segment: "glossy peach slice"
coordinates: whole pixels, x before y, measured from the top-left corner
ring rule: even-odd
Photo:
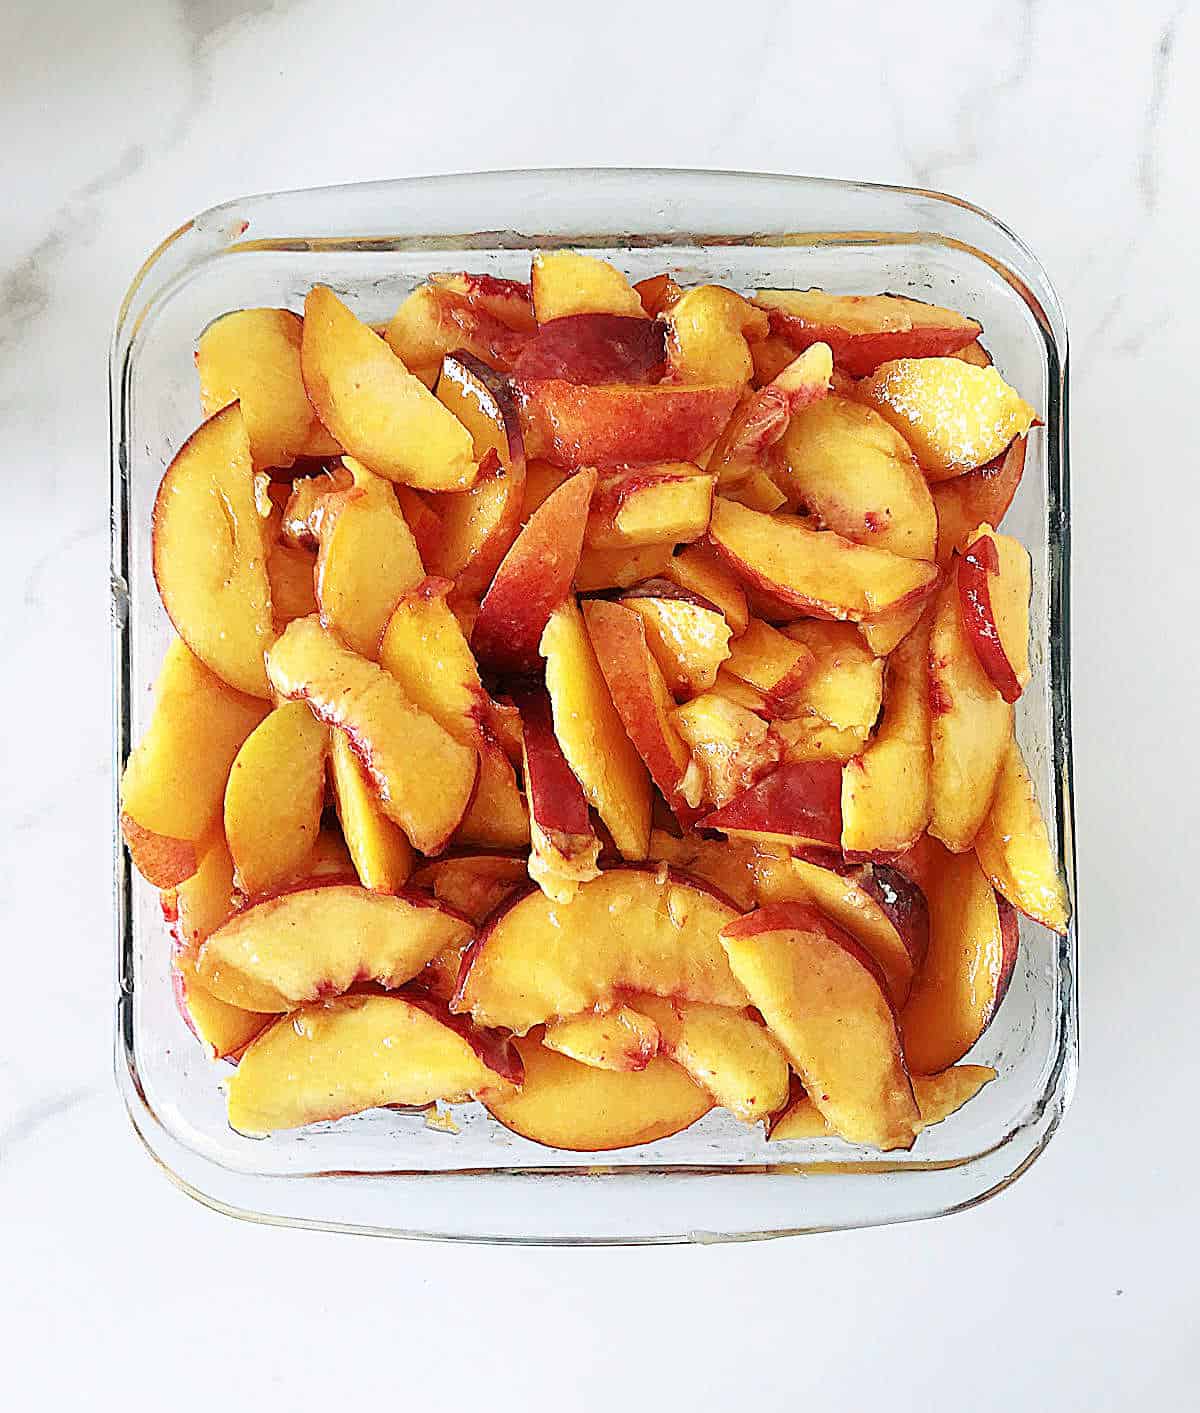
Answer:
[[[798,1072],[810,1097],[833,1128],[849,1141],[883,1149],[910,1148],[920,1128],[919,1113],[900,1046],[895,1017],[873,959],[851,937],[816,910],[796,902],[767,906],[727,926],[721,934],[732,968]]]
[[[665,330],[662,322],[642,316],[592,312],[559,317],[541,325],[515,363],[512,376],[519,381],[552,378],[579,384],[636,383],[655,381],[665,368]]]
[[[854,625],[820,620],[806,620],[791,624],[782,630],[789,639],[806,647],[815,659],[814,667],[803,684],[798,705],[839,730],[870,730],[876,723],[883,700],[884,664],[865,641],[864,636]]]
[[[159,487],[152,514],[152,564],[155,579],[167,616],[193,653],[230,686],[249,695],[268,696],[263,657],[274,636],[264,520],[256,504],[249,442],[239,404],[232,404],[201,425],[175,455]]]
[[[659,1028],[649,1016],[626,1005],[618,1005],[609,1010],[585,1012],[579,1015],[552,1020],[545,1027],[542,1043],[548,1048],[586,1065],[609,1071],[643,1071],[659,1050]]]
[[[746,384],[752,379],[754,368],[748,340],[765,337],[769,328],[767,315],[730,289],[715,285],[702,285],[687,289],[667,312],[667,348],[672,378],[680,383]]]
[[[920,1113],[920,1125],[923,1130],[948,1118],[978,1094],[982,1088],[996,1078],[996,1071],[992,1067],[976,1065],[959,1065],[934,1075],[912,1077],[913,1090]],[[838,1136],[811,1100],[804,1094],[771,1126],[769,1138],[774,1141]]]
[[[396,893],[403,887],[413,867],[414,857],[412,846],[400,828],[385,815],[378,799],[344,732],[334,730],[330,735],[330,770],[336,807],[346,844],[359,880],[365,888],[384,893]]]
[[[394,989],[418,974],[434,955],[470,936],[471,925],[427,897],[388,895],[347,884],[331,884],[280,893],[237,913],[205,940],[198,955],[197,976],[216,996],[247,1010],[283,1012],[308,1002],[343,993],[356,983],[370,980]]]
[[[722,670],[753,687],[763,697],[765,707],[771,715],[786,715],[799,703],[806,683],[816,669],[816,656],[807,646],[789,638],[761,620],[754,619],[732,646],[730,655]]]
[[[1013,537],[997,534],[985,522],[970,538],[956,565],[960,615],[981,666],[1006,702],[1014,703],[1031,680],[1029,657],[1029,608],[1032,583],[1031,561],[1028,551]]]
[[[709,603],[722,614],[731,633],[736,636],[745,631],[749,618],[746,596],[738,580],[706,543],[687,545],[673,556],[664,571],[664,576],[681,588]]]
[[[757,904],[755,865],[758,857],[751,848],[738,842],[709,838],[690,832],[680,837],[657,828],[652,831],[648,855],[649,862],[664,862],[677,872],[691,875],[709,884],[733,903],[737,909],[748,911]]]
[[[778,843],[791,847],[840,848],[841,818],[841,763],[832,760],[782,763],[699,823],[701,828],[712,829],[749,842]]]
[[[592,498],[584,544],[593,549],[616,549],[648,544],[680,544],[698,539],[706,532],[711,514],[713,479],[689,462],[670,462],[607,474],[599,479]]]
[[[522,1078],[519,1060],[505,1042],[464,1031],[429,1004],[400,996],[351,996],[303,1008],[265,1031],[246,1051],[229,1083],[229,1123],[236,1131],[254,1136],[332,1119],[386,1105],[425,1105],[437,1100],[457,1101],[511,1092]]]
[[[675,710],[673,722],[702,777],[701,797],[719,810],[740,795],[780,762],[781,746],[763,718],[717,692],[706,692]]]
[[[714,608],[698,602],[686,591],[668,596],[652,582],[632,589],[621,602],[642,617],[647,643],[672,694],[679,698],[688,698],[712,689],[722,664],[729,658],[731,632],[721,613]]]
[[[602,313],[646,318],[640,298],[624,275],[608,262],[595,257],[568,250],[534,252],[531,264],[531,284],[534,312],[539,326],[573,315]]]
[[[970,533],[982,523],[999,526],[1020,485],[1025,467],[1027,438],[1018,436],[1003,453],[974,470],[934,484],[931,489],[938,520],[937,564],[944,568],[949,567],[955,551],[963,548]]]
[[[621,992],[642,992],[735,1006],[745,1005],[745,995],[729,970],[719,938],[720,929],[737,915],[733,908],[701,884],[668,874],[619,867],[582,886],[569,905],[556,905],[540,892],[531,892],[496,917],[469,953],[453,1008],[485,1024],[502,1026],[520,1034],[549,1019],[613,1004]]]
[[[528,887],[526,859],[522,858],[483,853],[468,853],[435,860],[422,864],[411,877],[412,887],[430,890],[437,900],[477,924],[481,923],[498,907],[515,893]]]

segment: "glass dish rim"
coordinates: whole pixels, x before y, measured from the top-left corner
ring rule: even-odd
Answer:
[[[1051,360],[1046,424],[1048,515],[1054,515],[1048,606],[1052,711],[1050,723],[1061,861],[1067,873],[1073,905],[1070,932],[1060,943],[1066,976],[1058,1000],[1061,1037],[1040,1106],[1051,1115],[1034,1148],[999,1179],[973,1192],[966,1200],[918,1215],[933,1216],[975,1205],[1012,1183],[1046,1148],[1073,1096],[1078,1062],[1078,977],[1070,691],[1068,343],[1062,307],[1040,262],[1009,228],[978,206],[951,195],[908,186],[778,174],[697,169],[617,168],[555,168],[456,173],[267,193],[220,203],[185,222],[154,249],[135,275],[120,307],[110,350],[110,425],[112,541],[114,780],[113,845],[118,998],[115,1057],[118,1082],[136,1132],[175,1183],[209,1206],[252,1220],[336,1228],[342,1224],[254,1212],[220,1200],[175,1170],[152,1140],[153,1129],[175,1137],[150,1106],[138,1079],[133,1044],[133,940],[130,867],[117,828],[119,775],[129,748],[129,615],[127,514],[128,472],[123,434],[126,363],[146,315],[201,266],[228,254],[265,247],[311,250],[323,247],[356,252],[411,248],[420,238],[375,234],[277,237],[264,241],[240,239],[248,227],[243,217],[279,201],[328,198],[332,193],[413,194],[498,180],[512,184],[534,180],[558,185],[562,197],[570,180],[597,178],[662,183],[765,181],[793,189],[880,192],[960,209],[1005,240],[1041,280],[1037,297],[1018,275],[976,247],[964,248],[1000,272],[1033,310],[1058,363]],[[648,231],[612,230],[550,237],[573,247],[620,242],[652,249],[717,242],[744,245],[782,243],[779,236],[757,241],[753,232],[709,239],[689,229],[686,242]],[[348,1229],[417,1238],[563,1244],[641,1243],[639,1238],[557,1238],[402,1231],[347,1224]],[[904,243],[905,239],[942,237],[940,232],[816,231],[801,229],[792,244]],[[705,1168],[692,1165],[644,1164],[606,1173],[617,1177],[750,1175],[761,1168]],[[603,1171],[603,1165],[583,1163],[546,1170],[513,1165],[490,1174],[574,1177]],[[1030,1124],[1013,1128],[988,1147],[955,1164],[968,1169],[1012,1143]],[[748,1239],[822,1229],[808,1226],[785,1230],[723,1233],[721,1239]],[[771,1176],[804,1171],[807,1165],[782,1161],[766,1169]],[[469,238],[498,233],[465,231],[439,237],[469,248]],[[526,249],[538,234],[522,231],[515,243]],[[293,1176],[300,1181],[331,1176],[317,1171]],[[189,235],[199,247],[192,255],[185,248]],[[866,1171],[882,1174],[890,1170],[874,1163]],[[422,1178],[451,1175],[428,1171]]]

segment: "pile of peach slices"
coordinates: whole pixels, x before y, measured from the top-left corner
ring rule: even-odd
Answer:
[[[438,275],[409,295],[385,328],[365,324],[326,286],[313,287],[300,314],[263,307],[228,313],[202,332],[196,356],[205,420],[170,462],[153,507],[153,574],[176,635],[158,677],[153,719],[124,769],[120,826],[136,868],[162,892],[181,1012],[211,1056],[229,1061],[229,1124],[254,1136],[385,1106],[422,1106],[478,1100],[508,1129],[559,1150],[607,1150],[671,1136],[718,1105],[777,1139],[822,1136],[901,1150],[976,1094],[995,1071],[960,1062],[998,1010],[1017,959],[1016,909],[1057,932],[1067,927],[1067,895],[1014,731],[1014,707],[1029,680],[1030,555],[997,527],[1019,484],[1035,412],[993,368],[972,319],[903,297],[680,286],[666,274],[632,285],[612,264],[567,250],[535,255],[530,284],[475,274]]]

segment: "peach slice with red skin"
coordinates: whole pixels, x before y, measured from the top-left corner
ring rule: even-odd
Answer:
[[[246,1010],[287,1012],[302,1004],[342,993],[367,980],[394,989],[417,975],[430,959],[448,947],[465,943],[472,925],[424,895],[376,893],[354,884],[332,884],[284,891],[236,913],[202,942],[197,959],[197,976],[214,995]]]
[[[560,379],[531,379],[519,385],[528,453],[567,469],[585,466],[638,464],[666,461],[694,461],[713,443],[729,418],[739,394],[736,385],[648,385],[620,384],[579,386]]]
[[[730,655],[722,670],[747,683],[761,693],[771,715],[787,715],[799,700],[805,684],[816,668],[816,657],[808,647],[792,640],[760,620],[751,621],[744,633],[734,641]]]
[[[520,1035],[552,1018],[613,1005],[624,993],[637,992],[744,1007],[746,995],[730,971],[719,938],[720,929],[736,917],[735,909],[700,882],[668,872],[618,867],[581,886],[570,905],[556,905],[538,891],[532,891],[496,915],[467,952],[453,1010],[471,1014],[480,1024],[501,1026]]]
[[[304,702],[285,702],[271,711],[246,739],[232,764],[224,798],[224,827],[237,876],[245,892],[253,894],[272,888],[291,875],[310,853],[318,833],[325,795],[325,775],[329,741],[329,728],[315,717]]]
[[[672,546],[668,544],[649,545],[612,549],[583,549],[575,575],[575,588],[581,593],[599,592],[609,589],[625,589],[666,573],[670,563]]]
[[[542,686],[531,686],[514,694],[523,724],[523,772],[530,813],[532,848],[528,873],[555,902],[570,903],[580,884],[599,876],[598,859],[601,846],[590,821],[587,801],[555,734],[550,696]]]
[[[783,763],[699,823],[702,828],[717,830],[735,838],[805,847],[840,849],[841,821],[841,764],[833,760]]]
[[[674,545],[699,539],[709,527],[714,479],[690,463],[673,462],[604,474],[598,481],[592,500],[584,542],[589,548],[611,549],[650,544]]]
[[[508,372],[533,332],[532,305],[516,291],[525,288],[516,282],[496,281],[485,289],[489,276],[434,276],[431,283],[418,287],[402,302],[383,334],[394,355],[430,390],[435,386],[444,356],[458,349],[465,349],[497,370]],[[497,289],[498,285],[513,285],[513,292]]]
[[[813,530],[799,516],[762,514],[718,495],[714,501],[708,541],[743,581],[763,591],[800,614],[846,620],[868,618],[921,601],[934,585],[938,574],[935,565],[850,541],[832,531]]]
[[[494,452],[505,467],[524,466],[524,445],[519,414],[509,380],[466,350],[458,350],[443,359],[436,390],[436,398],[454,414],[471,435],[475,460],[482,461],[489,451]]]
[[[155,706],[147,730],[126,761],[120,787],[120,826],[135,867],[156,887],[171,887],[189,878],[198,868],[201,843],[220,819],[229,770],[242,744],[269,711],[267,702],[236,692],[200,662],[180,638],[170,644],[154,687]]]
[[[566,317],[584,314],[609,314],[646,319],[640,298],[623,274],[607,261],[568,250],[534,252],[531,264],[531,284],[533,305],[538,327]]]
[[[921,885],[929,904],[930,932],[928,951],[900,1019],[907,1062],[914,1073],[934,1074],[957,1062],[979,1040],[1005,997],[1015,966],[1020,941],[1016,912],[993,888],[973,853],[951,854],[930,838]]]
[[[645,313],[652,318],[656,318],[667,313],[682,296],[683,290],[667,272],[636,282],[633,286],[639,297]]]
[[[769,312],[771,333],[784,337],[793,348],[805,348],[818,341],[830,345],[837,366],[856,378],[871,373],[880,364],[893,359],[952,355],[974,341],[981,331],[980,324],[948,309],[895,295],[855,296],[830,295],[818,289],[804,291],[758,290],[754,301]]]
[[[722,486],[736,483],[747,476],[786,433],[792,417],[826,397],[833,369],[830,351],[826,345],[818,343],[781,367],[767,383],[752,395],[745,395],[721,435],[709,459],[708,468],[716,472]]]
[[[701,797],[718,809],[728,804],[779,763],[781,756],[780,744],[761,717],[715,692],[701,694],[677,709],[672,719],[676,730],[689,749],[693,762],[702,774]]]
[[[240,406],[234,402],[199,427],[175,454],[160,484],[152,512],[152,569],[163,605],[176,631],[197,657],[235,690],[262,697],[269,695],[262,656],[274,637],[264,520],[256,504],[250,446]]]
[[[671,719],[675,704],[647,642],[644,623],[637,613],[618,603],[594,599],[583,604],[582,611],[591,644],[624,728],[655,783],[683,827],[688,828],[700,817],[698,772],[689,770],[692,757]]]
[[[414,706],[395,679],[380,666],[348,650],[313,617],[290,623],[270,652],[269,669],[272,685],[281,698],[306,700],[314,713],[328,724],[344,730],[379,797],[384,813],[402,828],[414,846],[427,855],[440,852],[461,820],[476,784],[477,754],[451,737],[435,720]]]
[[[480,595],[486,590],[520,530],[520,514],[524,499],[524,477],[523,462],[506,468],[492,452],[481,461],[479,478],[470,490],[446,493],[438,498],[438,537],[426,559],[431,572],[454,581],[457,595]]]
[[[580,1015],[550,1020],[545,1027],[541,1042],[548,1048],[586,1065],[609,1071],[639,1071],[644,1069],[659,1051],[660,1034],[658,1026],[646,1015],[626,1005],[618,1005],[609,1010],[584,1012]]]
[[[602,1152],[657,1141],[688,1128],[712,1108],[712,1099],[677,1064],[658,1056],[640,1071],[609,1071],[575,1061],[544,1046],[536,1032],[513,1043],[524,1064],[521,1089],[502,1098],[488,1097],[484,1100],[492,1116],[511,1131],[540,1144],[567,1151]]]
[[[450,274],[433,274],[432,283],[438,291],[462,296],[468,304],[500,322],[517,333],[532,333],[537,329],[531,287],[528,282],[476,272],[459,272]]]
[[[956,585],[951,581],[941,591],[933,607],[930,636],[931,778],[929,831],[955,853],[970,849],[989,807],[1013,727],[1013,706],[1005,702],[980,664],[962,622]]]
[[[919,1113],[901,1048],[894,1014],[875,961],[856,941],[817,910],[797,902],[769,905],[727,926],[721,935],[731,966],[799,1074],[808,1094],[832,1127],[850,1141],[885,1149],[910,1148],[920,1128]]]
[[[672,380],[682,383],[713,383],[744,384],[750,381],[755,369],[747,340],[764,337],[768,331],[768,317],[735,292],[722,286],[702,285],[686,289],[666,312],[667,346]]]
[[[481,663],[495,671],[520,674],[536,672],[539,666],[539,642],[553,610],[570,591],[581,551],[590,500],[597,479],[594,470],[584,470],[569,479],[546,499],[520,532],[501,563],[482,602],[470,643]]]
[[[958,1065],[935,1075],[917,1075],[912,1077],[913,1092],[919,1108],[921,1131],[946,1119],[977,1095],[984,1086],[996,1078],[996,1072],[992,1067],[975,1065]],[[775,1141],[832,1137],[838,1136],[806,1094],[802,1095],[770,1126],[769,1139]]]
[[[681,588],[698,596],[721,613],[733,635],[740,635],[748,627],[749,615],[745,594],[736,577],[706,543],[694,543],[680,550],[672,557],[664,572],[665,576]]]
[[[577,313],[543,323],[517,359],[512,372],[515,380],[558,379],[577,384],[638,383],[655,381],[666,365],[664,324],[646,317],[604,313]]]
[[[1015,739],[1010,741],[1002,764],[990,809],[975,839],[974,850],[981,867],[997,891],[1022,913],[1061,935],[1066,933],[1070,911],[1069,899],[1025,763]]]
[[[467,489],[477,476],[470,433],[370,327],[362,323],[329,288],[317,284],[306,297],[301,359],[305,388],[320,421],[342,447],[378,475],[400,483],[431,490]]]
[[[1014,703],[1031,679],[1028,645],[1032,576],[1030,557],[1024,546],[1010,536],[1000,535],[984,524],[971,536],[956,566],[959,605],[963,623],[981,666],[1006,702]]]
[[[1022,479],[1026,458],[1027,438],[1019,437],[1013,441],[1004,453],[977,469],[934,484],[931,489],[938,520],[937,562],[943,569],[950,566],[955,551],[963,549],[970,534],[983,522],[997,527],[1011,504]]]
[[[649,840],[652,788],[649,775],[623,725],[598,661],[575,598],[566,599],[551,615],[540,644],[545,662],[545,681],[552,705],[555,735],[589,803],[600,816],[622,857],[633,862],[644,858]]]
[[[708,691],[714,684],[721,666],[729,656],[730,630],[721,614],[714,608],[697,600],[690,592],[671,589],[650,582],[635,588],[621,599],[623,604],[642,618],[647,642],[672,694],[677,697],[689,697]]]
[[[855,387],[854,396],[877,410],[907,440],[928,479],[939,482],[981,466],[1000,454],[1017,437],[1024,437],[1036,420],[1035,410],[1008,385],[993,366],[981,368],[950,357],[905,358],[883,364]]]
[[[456,1101],[505,1094],[520,1085],[522,1072],[518,1056],[505,1041],[464,1028],[432,1002],[397,996],[360,995],[309,1006],[281,1019],[248,1047],[229,1083],[229,1123],[236,1131],[255,1136],[390,1105],[427,1105],[436,1100]]]

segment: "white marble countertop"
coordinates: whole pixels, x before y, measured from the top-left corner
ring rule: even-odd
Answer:
[[[3,934],[10,985],[0,1041],[0,1329],[6,1401],[14,1408],[170,1406],[180,1412],[385,1396],[419,1408],[616,1407],[789,1407],[931,1409],[1194,1407],[1197,984],[1194,864],[1181,847],[1196,819],[1198,661],[1190,639],[1197,597],[1190,503],[1195,494],[1197,188],[1194,153],[1200,13],[1172,0],[1008,0],[843,7],[774,3],[438,5],[243,0],[11,0],[0,15],[0,116],[6,213],[0,229],[0,398],[8,505],[0,575],[12,613],[0,642],[6,719]],[[722,166],[922,183],[957,192],[997,213],[1037,250],[1064,298],[1073,334],[1074,624],[1083,1058],[1077,1101],[1048,1152],[1012,1190],[975,1211],[932,1224],[738,1247],[576,1252],[409,1245],[241,1225],[195,1205],[164,1180],[133,1138],[112,1082],[106,349],[118,301],[145,253],[186,216],[237,193],[423,172],[563,164]]]

